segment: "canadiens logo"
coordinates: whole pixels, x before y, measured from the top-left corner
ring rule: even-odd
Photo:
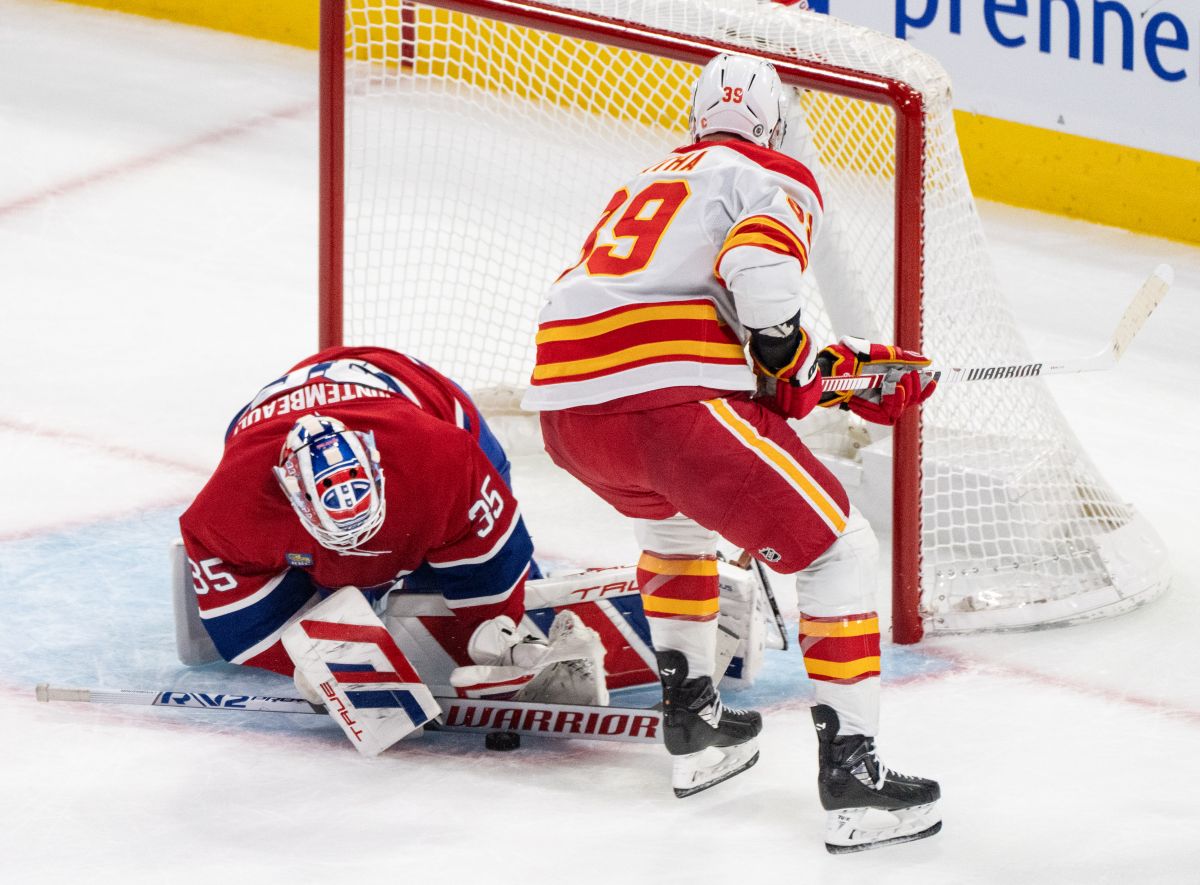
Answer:
[[[767,561],[773,563],[779,562],[782,558],[780,554],[774,549],[769,547],[759,548],[759,554]]]
[[[369,510],[372,487],[371,482],[355,464],[332,472],[320,478],[321,485],[325,487],[321,495],[321,502],[333,520],[338,523],[355,522]]]
[[[303,553],[286,553],[285,558],[288,565],[292,567],[301,568],[311,567],[315,561],[311,554]]]
[[[313,476],[320,493],[320,503],[331,520],[343,531],[354,530],[371,516],[373,497],[373,484],[366,470],[359,462],[355,452],[339,434],[316,440],[313,444]]]

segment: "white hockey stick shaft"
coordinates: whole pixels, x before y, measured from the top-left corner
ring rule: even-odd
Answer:
[[[661,713],[654,709],[552,704],[464,698],[437,697],[442,710],[441,721],[431,726],[436,730],[481,733],[508,731],[531,736],[653,743],[661,741]],[[326,714],[325,708],[299,698],[166,690],[161,691],[143,690],[88,689],[53,687],[44,683],[36,687],[37,700],[150,706],[174,708],[303,714]]]
[[[1163,299],[1173,282],[1173,269],[1163,263],[1157,267],[1142,285],[1130,303],[1118,324],[1111,343],[1103,350],[1093,356],[1073,359],[1044,359],[1023,364],[965,367],[931,367],[920,372],[935,379],[941,384],[974,381],[993,381],[1105,370],[1114,367],[1153,311]],[[827,378],[823,380],[823,391],[867,390],[881,386],[886,376],[882,374]]]
[[[36,698],[40,702],[61,701],[108,704],[136,705],[249,712],[273,712],[277,713],[324,714],[325,708],[299,698],[170,690],[160,691],[117,689],[52,687],[44,682],[36,686]]]

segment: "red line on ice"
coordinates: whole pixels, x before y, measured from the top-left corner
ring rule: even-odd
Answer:
[[[1200,725],[1200,710],[1183,707],[1167,702],[1046,673],[1033,668],[969,658],[960,653],[934,647],[922,648],[923,653],[946,661],[954,665],[953,673],[971,672],[984,675],[991,674],[1021,679],[1110,701],[1118,702]],[[920,676],[906,683],[923,681]]]
[[[313,111],[317,105],[312,100],[299,104],[287,106],[189,139],[74,178],[69,178],[38,191],[0,205],[0,218],[28,209],[53,197],[69,194],[129,173],[137,172],[176,158],[196,148],[210,145],[231,139],[278,121],[302,116]]]
[[[105,442],[86,435],[66,430],[50,429],[0,418],[0,430],[39,437],[57,442],[83,446],[98,452],[123,459],[149,463],[158,466],[206,477],[211,474],[211,467],[206,467],[198,464],[164,456],[126,446]]]
[[[63,430],[49,429],[0,418],[0,430],[38,437],[56,442],[82,446],[109,456],[131,461],[147,463],[160,467],[207,478],[211,472],[211,468],[197,464],[95,439],[86,435]],[[78,519],[68,519],[13,531],[0,532],[0,542],[21,540],[107,521],[133,516],[146,510],[185,505],[192,499],[171,498],[159,499],[107,513],[92,514]]]
[[[137,505],[105,513],[97,513],[75,519],[66,519],[25,529],[5,532],[0,532],[0,543],[25,540],[78,528],[84,528],[102,523],[133,517],[151,510],[157,510],[169,507],[178,507],[181,513],[193,498],[168,498],[146,501]]]

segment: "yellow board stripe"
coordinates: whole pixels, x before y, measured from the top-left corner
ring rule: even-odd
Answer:
[[[880,671],[880,657],[873,656],[842,663],[812,659],[806,656],[804,660],[807,673],[812,676],[820,676],[838,679],[850,679],[865,673]]]
[[[643,611],[648,614],[652,613],[676,615],[704,616],[717,614],[719,610],[719,596],[704,600],[685,600],[659,597],[651,595],[642,595]]]
[[[968,112],[954,110],[954,124],[973,192],[979,197],[1194,244],[1200,243],[1200,162]],[[643,55],[602,46],[581,54],[567,40],[518,28],[475,23],[462,14],[419,8],[418,21],[422,32],[452,24],[474,38],[483,28],[498,28],[514,50],[487,60],[477,72],[462,60],[467,50],[435,50],[453,53],[441,66],[450,80],[479,83],[499,92],[507,84],[546,100],[614,119],[627,119],[630,112],[626,98],[634,87],[660,82],[634,114],[640,124],[676,128],[687,115],[687,92],[677,85],[694,77],[694,69],[668,59],[655,59],[648,70]],[[72,0],[79,4],[194,24],[310,49],[318,48],[317,0],[125,0]],[[574,87],[552,97],[532,84],[531,71],[547,65],[565,71]],[[889,109],[876,104],[851,127],[850,138],[865,138]],[[355,46],[360,59],[393,64],[387,53],[397,47],[378,41]],[[812,95],[817,110],[825,119],[847,107],[847,100],[833,95]],[[368,26],[371,34],[399,28],[399,7],[389,7]],[[841,153],[824,161],[834,168],[879,176],[880,171],[863,169]],[[1011,157],[1039,157],[1039,162],[1024,165],[1021,175],[1011,175]],[[432,66],[433,48],[424,40],[417,49],[427,68]],[[1095,187],[1096,180],[1119,180],[1127,185],[1119,189]]]
[[[734,412],[723,399],[713,399],[704,403],[719,421],[723,424],[744,444],[770,465],[802,494],[836,533],[840,534],[845,530],[847,517],[800,465],[786,452],[771,441],[762,437],[743,419]]]
[[[855,621],[844,621],[834,622],[801,620],[800,631],[803,636],[818,637],[850,637],[875,634],[879,632],[879,625],[878,618],[872,618]]]
[[[711,358],[746,361],[742,345],[725,343],[678,340],[648,343],[627,348],[605,355],[587,359],[542,364],[535,367],[533,375],[534,380],[542,380],[602,371],[644,359],[665,356]]]
[[[536,340],[537,345],[555,342],[585,339],[640,323],[662,320],[718,320],[716,308],[711,305],[656,305],[633,309],[592,321],[538,329]]]
[[[706,577],[718,575],[718,567],[715,559],[663,559],[644,552],[638,561],[638,569],[644,569],[659,575],[688,576],[701,576]]]

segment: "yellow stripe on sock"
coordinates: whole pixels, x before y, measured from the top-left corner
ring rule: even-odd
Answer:
[[[852,637],[879,633],[879,623],[877,617],[868,619],[832,622],[828,621],[817,621],[802,619],[800,627],[800,633],[805,636],[816,637]]]
[[[638,568],[660,575],[709,577],[718,575],[718,567],[715,559],[663,559],[648,553],[643,553],[638,562]]]
[[[837,679],[850,679],[868,673],[880,671],[880,657],[874,656],[847,662],[832,662],[809,658],[804,659],[806,670],[811,676],[820,676]]]
[[[682,615],[695,617],[716,615],[719,610],[719,597],[702,600],[688,600],[669,598],[647,595],[642,595],[643,611],[647,614]]]

